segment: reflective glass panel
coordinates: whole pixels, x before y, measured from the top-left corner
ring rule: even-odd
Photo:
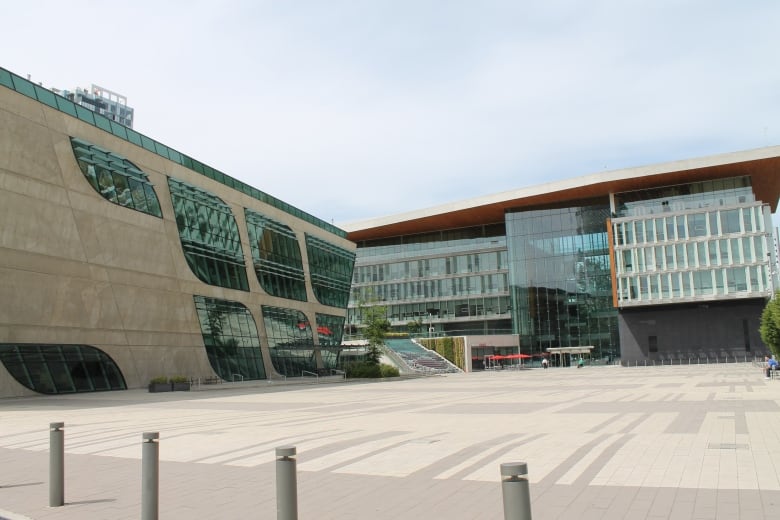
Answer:
[[[0,360],[8,371],[19,383],[33,391],[46,394],[57,394],[126,389],[125,381],[118,367],[111,357],[95,347],[84,345],[18,344],[0,344]]]
[[[344,308],[348,306],[353,271],[355,260],[355,253],[308,234],[306,234],[306,242],[309,268],[312,286],[315,296],[320,303],[335,307]]]
[[[243,254],[237,224],[229,206],[216,196],[202,189],[169,177],[169,183],[174,211],[184,255],[191,270],[200,280],[211,285],[246,291],[249,291]]]
[[[661,187],[614,194],[617,216],[621,217],[684,211],[715,206],[725,206],[750,203],[755,201],[749,176],[731,178],[697,182],[679,185]],[[712,233],[718,233],[713,228]]]
[[[194,296],[194,301],[208,358],[215,373],[221,378],[228,381],[267,379],[262,357],[261,346],[255,320],[247,307],[238,302],[200,296]]]
[[[295,233],[290,227],[251,210],[245,209],[248,232],[255,272],[259,282],[265,291],[274,296],[303,301],[307,301],[305,279],[302,259],[299,245]]]
[[[161,218],[162,214],[156,193],[148,180],[148,176],[128,160],[117,154],[106,150],[84,140],[70,137],[71,146],[80,169],[91,186],[106,199],[116,204]],[[134,187],[144,186],[148,188],[135,195],[130,189]]]
[[[723,230],[723,234],[734,233],[738,233],[741,231],[740,222],[740,209],[733,209],[735,210],[721,211],[721,222]]]
[[[345,320],[345,316],[338,316],[316,313],[317,329],[317,334],[324,367],[330,369],[340,367],[341,339],[342,341]]]
[[[518,211],[505,214],[509,259],[514,333],[520,334],[520,344],[522,352],[540,353],[551,347],[595,346],[594,355],[607,357],[619,355],[619,341],[617,329],[617,311],[613,308],[608,236],[605,230],[610,209],[606,203],[600,205],[544,210]],[[626,256],[623,261],[631,261],[633,266],[633,256]],[[659,229],[665,229],[661,220]]]
[[[301,377],[305,371],[316,372],[317,367],[314,355],[314,345],[312,329],[310,324],[304,313],[298,310],[269,306],[262,306],[262,311],[272,362],[277,372],[289,377]]]

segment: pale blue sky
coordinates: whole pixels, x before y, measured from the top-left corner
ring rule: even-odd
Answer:
[[[1,66],[49,87],[70,88],[94,83],[123,94],[136,111],[135,129],[325,220],[340,223],[396,213],[602,171],[780,144],[780,2],[755,0],[551,1],[278,1],[64,2],[0,0],[5,45]]]

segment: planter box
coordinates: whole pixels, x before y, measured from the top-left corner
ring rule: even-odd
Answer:
[[[173,392],[174,391],[190,391],[191,386],[190,382],[173,382],[175,383],[171,383]]]
[[[150,383],[148,387],[148,392],[168,392],[173,390],[171,383]]]

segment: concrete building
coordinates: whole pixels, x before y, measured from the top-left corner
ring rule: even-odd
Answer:
[[[42,393],[61,393],[145,387],[152,378],[182,376],[211,381],[301,377],[304,372],[319,373],[337,367],[356,248],[342,230],[123,125],[0,68],[0,397]]]
[[[480,368],[485,355],[521,353],[538,360],[550,352],[579,352],[587,346],[593,358],[605,361],[675,363],[702,360],[753,358],[767,352],[758,333],[761,311],[777,285],[777,255],[770,215],[776,211],[780,189],[780,146],[602,173],[396,215],[342,225],[358,247],[348,318],[350,326],[359,327],[362,308],[381,304],[395,330],[413,330],[424,336],[464,336],[475,368]]]

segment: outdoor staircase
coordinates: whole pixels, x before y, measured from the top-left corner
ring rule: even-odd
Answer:
[[[385,345],[396,354],[407,366],[413,372],[424,374],[435,374],[456,373],[463,371],[436,352],[425,348],[419,344],[410,339],[402,338],[404,339],[385,339]]]

